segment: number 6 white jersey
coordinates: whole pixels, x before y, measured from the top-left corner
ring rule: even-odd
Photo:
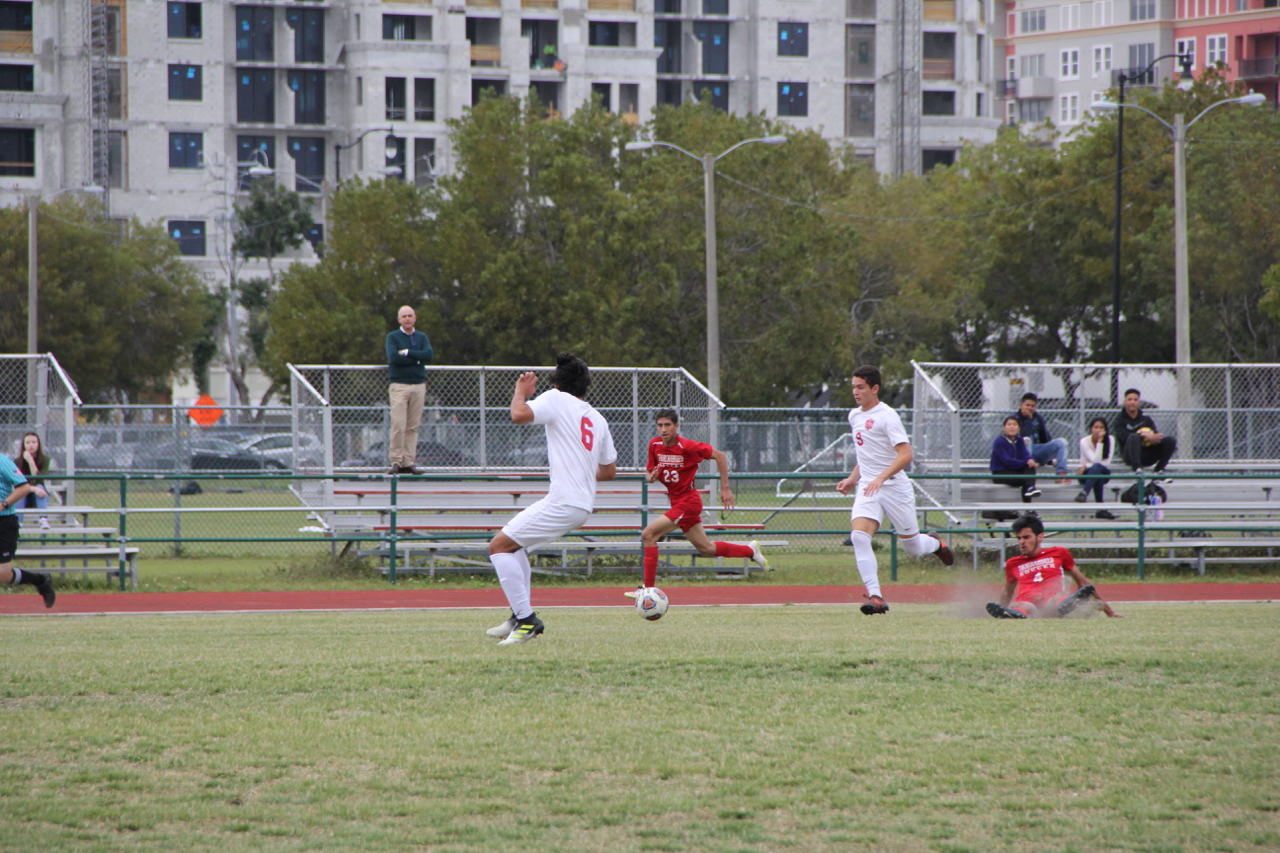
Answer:
[[[549,501],[593,512],[596,493],[598,466],[616,463],[617,455],[608,423],[600,413],[582,399],[554,388],[527,402],[534,415],[533,423],[545,425],[547,434],[550,480]]]
[[[865,483],[875,478],[892,464],[897,454],[896,445],[910,442],[896,411],[881,401],[867,412],[855,407],[848,416],[855,449],[861,482]],[[905,476],[900,471],[895,477]]]

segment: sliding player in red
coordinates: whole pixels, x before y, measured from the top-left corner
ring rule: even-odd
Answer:
[[[1121,617],[1098,594],[1095,587],[1076,567],[1070,550],[1059,547],[1043,547],[1046,529],[1038,516],[1022,516],[1011,524],[1021,554],[1006,561],[1006,583],[998,602],[989,602],[986,608],[991,617],[1005,619],[1024,619],[1030,617],[1066,617],[1084,602],[1093,601],[1109,617]],[[1067,575],[1077,584],[1077,591],[1068,596],[1063,585]]]
[[[756,542],[746,545],[710,540],[702,526],[703,502],[693,482],[699,465],[704,459],[714,459],[718,467],[721,485],[720,498],[725,509],[732,509],[736,503],[728,481],[728,463],[725,454],[708,444],[681,437],[678,433],[679,416],[674,408],[663,408],[656,413],[655,420],[658,436],[651,440],[648,451],[647,478],[650,483],[658,482],[667,487],[671,509],[651,521],[642,533],[643,555],[643,587],[653,587],[656,581],[660,539],[678,527],[702,557],[749,557],[762,568],[768,569],[768,563]],[[633,598],[636,593],[629,591],[626,595]]]

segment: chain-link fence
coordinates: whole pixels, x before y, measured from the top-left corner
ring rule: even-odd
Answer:
[[[1254,463],[1280,461],[1280,365],[1149,365],[914,363],[912,439],[916,473],[956,473],[964,466],[985,467],[1004,418],[1018,408],[1022,396],[1029,391],[1038,395],[1038,412],[1046,419],[1051,436],[1064,438],[1074,460],[1079,440],[1094,417],[1104,417],[1110,425],[1121,408],[1125,390],[1139,389],[1145,414],[1151,415],[1161,430],[1176,435],[1179,447],[1173,464],[1247,467]]]
[[[5,454],[16,458],[19,454],[23,435],[30,431],[39,435],[45,452],[53,459],[60,460],[62,470],[74,473],[74,461],[67,461],[66,448],[75,444],[75,411],[80,402],[74,386],[52,354],[39,355],[0,355],[0,440]]]

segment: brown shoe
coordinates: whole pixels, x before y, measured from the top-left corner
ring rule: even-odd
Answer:
[[[419,475],[424,472],[411,465],[407,466],[403,466],[400,473],[408,475]]]
[[[396,463],[397,464],[393,464],[388,472],[389,475],[395,475],[399,474],[404,473],[404,470],[400,464]]]

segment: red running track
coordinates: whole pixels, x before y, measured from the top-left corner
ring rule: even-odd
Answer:
[[[0,597],[0,615],[26,615],[294,611],[331,611],[384,609],[507,608],[501,589],[386,589],[346,591],[174,592],[170,593],[60,593],[53,610],[44,609],[40,597],[24,587]],[[863,602],[862,587],[834,586],[741,586],[674,587],[673,598],[680,605],[854,604]],[[1099,585],[1109,602],[1272,602],[1280,600],[1280,583],[1187,583],[1181,584],[1131,583]],[[906,585],[885,587],[886,598],[893,604],[934,604],[997,598],[1001,585]],[[631,602],[622,595],[626,587],[534,588],[534,605],[540,608],[569,607],[631,607]]]

